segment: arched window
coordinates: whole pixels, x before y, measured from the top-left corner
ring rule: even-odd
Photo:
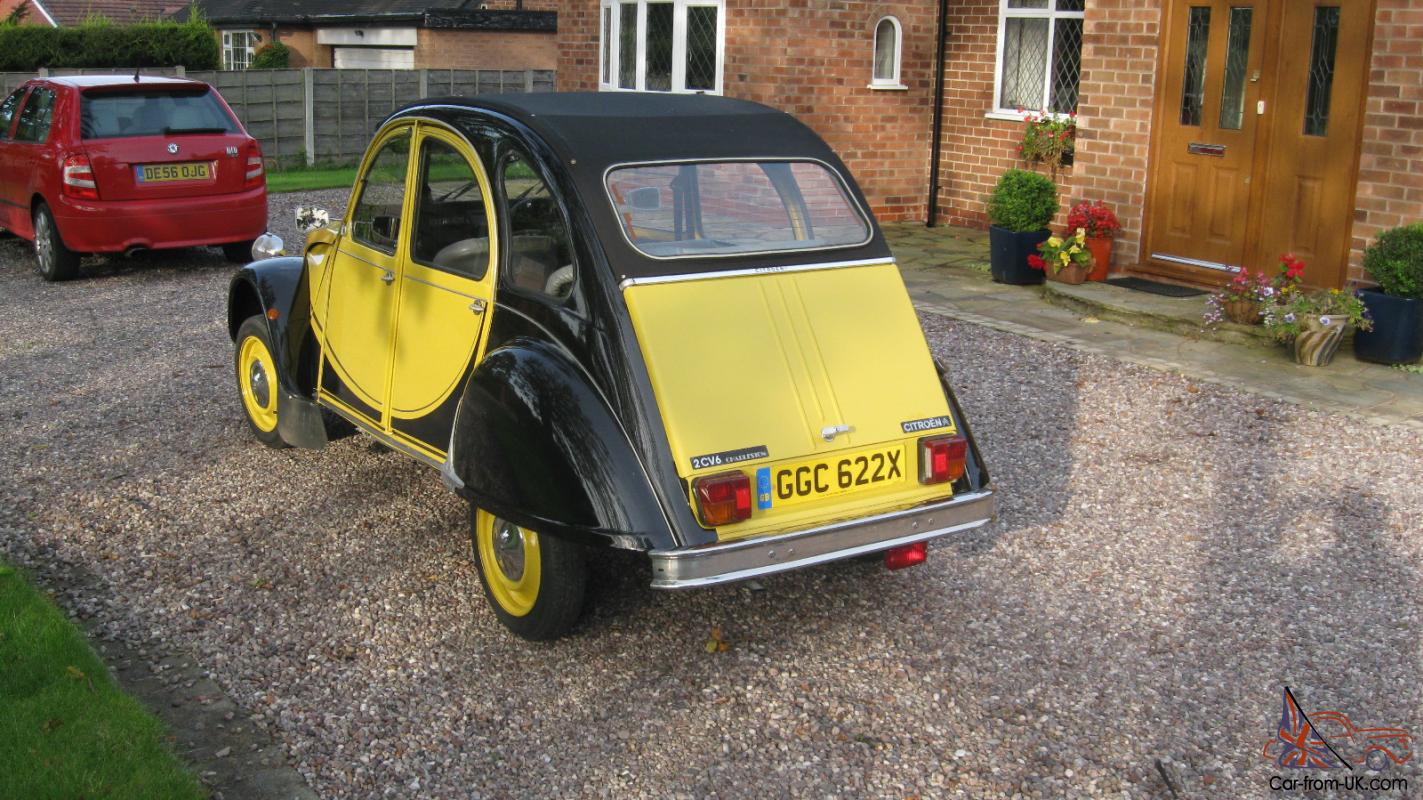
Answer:
[[[899,20],[893,16],[885,16],[877,22],[874,31],[874,53],[872,77],[870,88],[882,88],[901,89],[905,88],[901,82],[901,60],[902,30]]]

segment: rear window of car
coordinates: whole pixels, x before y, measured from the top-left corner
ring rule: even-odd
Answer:
[[[870,237],[869,222],[837,173],[818,161],[710,161],[691,163],[635,165],[614,168],[607,173],[607,189],[630,244],[652,258],[691,258],[820,249],[864,244]]]
[[[174,135],[184,133],[234,133],[239,130],[236,123],[223,107],[213,92],[208,87],[191,90],[146,90],[93,92],[84,94],[81,105],[81,137],[87,139]]]

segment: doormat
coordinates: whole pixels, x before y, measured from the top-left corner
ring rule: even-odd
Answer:
[[[1191,297],[1206,294],[1204,290],[1159,282],[1137,277],[1117,277],[1107,279],[1106,283],[1117,287],[1140,291],[1168,297]]]

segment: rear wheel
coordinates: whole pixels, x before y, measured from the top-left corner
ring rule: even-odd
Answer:
[[[277,431],[278,415],[278,387],[276,370],[265,322],[262,316],[255,315],[242,322],[236,340],[235,363],[237,385],[247,421],[255,437],[268,447],[279,448],[287,446]]]
[[[40,273],[46,281],[53,282],[70,280],[77,276],[80,260],[79,254],[68,249],[63,242],[52,214],[45,203],[40,202],[33,211],[34,245]]]
[[[558,638],[567,633],[577,621],[583,607],[587,576],[583,553],[579,546],[552,536],[543,536],[504,520],[486,511],[471,507],[471,528],[474,555],[486,596],[499,621],[518,636],[531,641],[544,641]]]
[[[252,256],[251,252],[253,244],[255,240],[248,240],[221,245],[225,259],[232,263],[245,264],[252,262]]]

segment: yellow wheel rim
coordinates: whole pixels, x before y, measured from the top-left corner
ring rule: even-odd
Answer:
[[[258,336],[247,336],[240,344],[237,362],[237,379],[246,413],[257,428],[264,432],[272,432],[277,426],[277,392],[275,363],[265,343]]]
[[[475,536],[481,570],[491,594],[500,607],[511,616],[522,617],[531,612],[536,602],[540,588],[541,562],[538,535],[481,510],[477,514]]]

